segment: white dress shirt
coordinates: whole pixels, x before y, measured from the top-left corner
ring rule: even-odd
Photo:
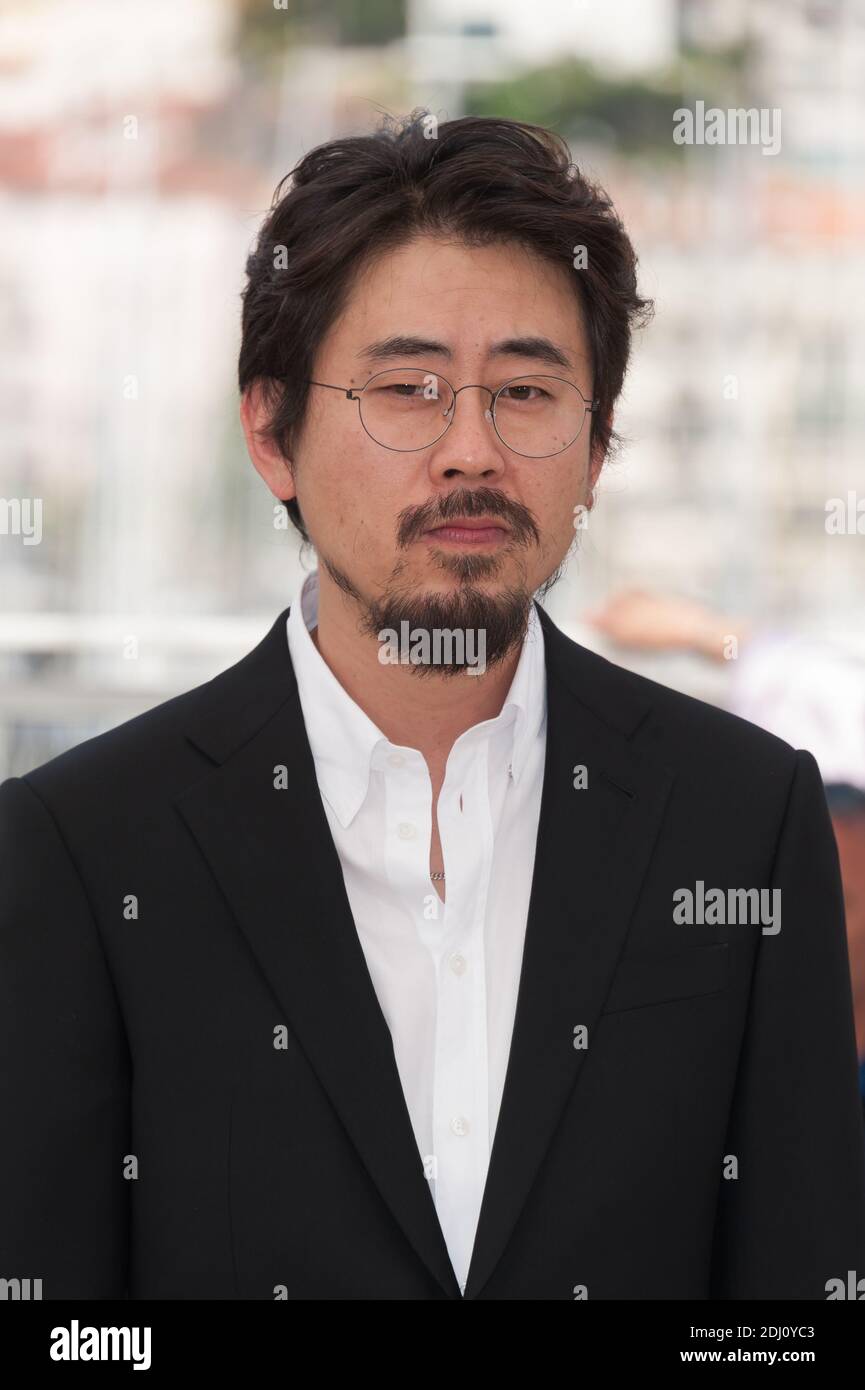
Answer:
[[[457,1280],[464,1292],[503,1088],[511,1042],[534,863],[546,744],[546,681],[543,634],[534,606],[517,669],[500,715],[465,730],[448,756],[437,812],[445,875],[446,903],[441,901],[429,876],[433,792],[426,761],[418,749],[394,746],[346,692],[320,654],[309,632],[317,625],[318,572],[308,575],[286,621],[288,642],[323,806],[341,865],[348,899],[377,998],[391,1033],[396,1062],[415,1137]]]

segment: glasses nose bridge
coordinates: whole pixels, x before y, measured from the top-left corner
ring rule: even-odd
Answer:
[[[448,429],[452,425],[455,418],[457,398],[460,393],[469,389],[479,389],[486,392],[490,398],[486,408],[486,413],[493,422],[493,406],[497,392],[481,383],[467,383],[458,388],[451,387],[453,397],[450,410],[450,419],[448,423]]]
[[[457,396],[463,391],[469,389],[478,389],[486,391],[490,397],[492,402],[496,394],[492,389],[481,383],[468,383],[458,388],[451,388],[455,402]]]

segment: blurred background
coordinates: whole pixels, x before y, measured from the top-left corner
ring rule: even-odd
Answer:
[[[291,599],[310,564],[246,456],[237,416],[236,365],[244,262],[277,182],[312,145],[424,106],[440,119],[492,113],[547,124],[568,138],[575,160],[608,189],[640,254],[642,290],[656,299],[656,320],[639,338],[616,425],[628,446],[604,471],[597,502],[566,575],[545,599],[553,618],[574,637],[670,685],[728,704],[736,650],[709,661],[690,640],[645,640],[652,623],[617,624],[622,595],[635,587],[707,607],[725,632],[831,645],[856,685],[862,633],[865,465],[865,0],[477,0],[0,0],[0,338],[3,348],[0,460],[0,777],[26,771],[73,744],[210,677],[249,650]],[[675,144],[674,110],[704,106],[779,110],[781,146]],[[847,526],[826,530],[833,498],[844,502]]]

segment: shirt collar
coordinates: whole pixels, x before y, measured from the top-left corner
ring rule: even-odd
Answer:
[[[314,644],[310,630],[317,625],[318,599],[318,571],[307,575],[291,607],[286,623],[289,651],[297,682],[306,731],[316,768],[320,788],[344,828],[352,822],[367,796],[374,755],[381,744],[390,749],[389,741],[340,684]],[[467,729],[461,739],[487,737],[501,729],[510,729],[509,758],[511,776],[518,783],[534,740],[539,736],[546,718],[546,680],[543,630],[533,602],[518,665],[500,715]]]
[[[546,674],[543,630],[533,601],[530,608],[529,620],[519,661],[507,696],[503,706],[503,714],[511,708],[515,709],[511,770],[514,781],[518,782],[524,769],[532,746],[544,727],[546,718]]]
[[[298,687],[306,732],[315,763],[319,787],[344,827],[353,819],[367,795],[372,755],[379,744],[388,740],[344,689],[318,651],[310,632],[317,622],[318,598],[318,572],[307,576],[286,620],[289,651]]]

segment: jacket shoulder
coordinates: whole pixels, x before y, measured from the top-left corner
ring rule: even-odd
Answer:
[[[795,769],[797,750],[789,743],[739,715],[623,667],[561,634],[563,660],[558,663],[558,670],[577,698],[591,706],[598,717],[627,730],[641,747],[649,745],[671,764],[710,765],[790,779]]]

